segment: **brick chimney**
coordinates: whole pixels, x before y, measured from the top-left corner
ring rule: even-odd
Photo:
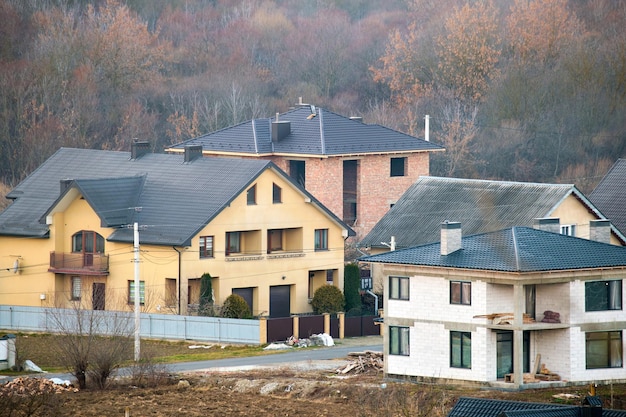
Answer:
[[[589,239],[595,241],[603,243],[610,243],[611,233],[611,224],[610,220],[606,219],[599,220],[591,220],[589,225],[590,229]]]
[[[441,250],[441,255],[448,255],[453,253],[462,248],[462,231],[460,222],[452,222],[446,221],[441,224],[441,240],[440,244]]]
[[[539,230],[555,233],[560,233],[560,218],[534,218],[533,228]]]

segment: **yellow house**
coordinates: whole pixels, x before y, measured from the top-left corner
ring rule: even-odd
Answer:
[[[318,287],[329,283],[343,289],[344,240],[355,233],[312,196],[270,161],[256,160],[200,158],[201,149],[189,146],[182,155],[151,154],[145,143],[135,143],[131,153],[62,148],[6,196],[14,201],[0,215],[0,305],[51,306],[119,310],[133,309],[135,276],[138,270],[140,285],[140,301],[144,312],[190,314],[199,302],[202,275],[210,275],[215,305],[219,307],[230,294],[239,294],[247,301],[253,314],[280,317],[311,311],[310,298]],[[139,266],[136,270],[134,245],[138,246]]]

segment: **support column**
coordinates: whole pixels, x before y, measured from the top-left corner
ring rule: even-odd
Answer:
[[[523,384],[523,314],[525,302],[525,294],[523,285],[519,284],[514,284],[514,310],[513,333],[513,356],[514,378],[514,383],[517,389]]]

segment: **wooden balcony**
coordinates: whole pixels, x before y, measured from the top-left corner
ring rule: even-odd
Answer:
[[[50,265],[49,272],[64,274],[88,275],[97,276],[104,276],[108,275],[109,263],[109,256],[98,253],[66,253],[50,252]]]

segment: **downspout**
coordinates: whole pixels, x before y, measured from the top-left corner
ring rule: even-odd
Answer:
[[[377,316],[378,312],[378,296],[375,294],[370,290],[366,290],[365,292],[370,295],[374,297],[375,301],[375,313]]]
[[[174,245],[173,248],[178,254],[178,268],[177,289],[177,314],[180,315],[181,313],[181,283],[182,261],[182,252],[177,249]]]

